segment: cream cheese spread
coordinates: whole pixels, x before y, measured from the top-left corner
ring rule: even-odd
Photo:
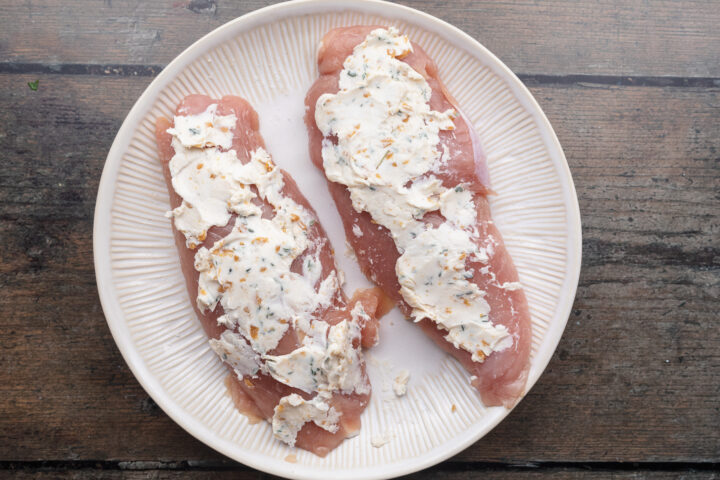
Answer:
[[[217,115],[217,104],[212,104],[203,112],[195,115],[185,116],[176,116],[173,128],[168,129],[168,133],[178,140],[184,147],[191,148],[221,147],[227,151],[232,146],[233,131],[237,120],[235,115]]]
[[[447,331],[446,340],[471,353],[473,361],[482,362],[491,352],[502,350],[513,344],[506,326],[492,324],[489,319],[490,308],[483,291],[472,280],[474,272],[466,267],[466,261],[486,263],[491,253],[477,247],[476,211],[471,192],[461,184],[448,189],[434,173],[448,160],[449,152],[440,149],[440,131],[454,129],[455,111],[449,110],[444,112],[432,111],[429,103],[432,91],[422,75],[400,60],[414,49],[407,36],[400,35],[396,28],[373,30],[345,61],[339,79],[339,91],[335,94],[324,94],[317,99],[315,115],[316,124],[325,137],[336,137],[336,143],[327,138],[322,143],[323,166],[328,179],[347,186],[355,210],[368,212],[374,221],[388,229],[401,255],[395,266],[404,300],[411,306],[415,322],[427,317]],[[437,227],[422,221],[425,213],[439,211],[446,220]]]
[[[371,443],[372,447],[376,448],[380,448],[387,444],[391,442],[391,436],[389,432],[384,432],[386,433],[373,435],[371,438]]]
[[[273,433],[277,438],[290,445],[294,445],[298,433],[305,423],[312,422],[318,426],[332,433],[337,432],[340,414],[319,395],[307,400],[297,394],[290,394],[280,400],[279,404],[275,407],[272,422]]]
[[[399,397],[404,396],[407,392],[407,385],[410,377],[410,373],[407,369],[403,369],[395,378],[393,384],[393,391],[395,395]]]
[[[360,341],[360,328],[357,323],[345,320],[330,327],[326,322],[315,322],[320,329],[323,324],[324,330],[313,336],[307,335],[303,341],[303,346],[286,355],[273,356],[269,355],[265,356],[266,366],[275,379],[311,394],[313,391],[325,392],[339,391],[343,393],[370,393],[370,386],[362,376],[362,372],[358,367],[361,363],[360,352],[352,345]]]
[[[315,396],[308,401],[296,393],[283,397],[275,409],[272,424],[274,435],[292,446],[304,423],[312,422],[333,433],[338,430],[339,413],[328,404],[334,392],[368,394],[371,386],[363,372],[360,345],[360,321],[356,314],[332,326],[316,315],[331,305],[340,287],[339,274],[334,270],[323,279],[319,253],[322,245],[307,234],[316,219],[311,212],[283,194],[284,177],[263,148],[256,149],[244,165],[231,147],[236,116],[217,116],[217,105],[212,105],[199,115],[175,116],[175,126],[169,130],[175,153],[169,164],[174,189],[183,199],[182,205],[171,212],[176,228],[185,235],[187,247],[194,249],[206,239],[208,228],[226,225],[235,214],[233,230],[209,247],[200,247],[195,254],[194,267],[199,274],[197,304],[201,311],[214,310],[220,304],[225,312],[216,321],[227,328],[218,339],[210,339],[210,346],[241,378],[267,374],[282,383]],[[292,327],[302,341],[298,349],[283,355],[273,354],[284,334]],[[292,264],[302,256],[301,273],[291,271]],[[272,207],[272,214],[262,207],[262,200]]]

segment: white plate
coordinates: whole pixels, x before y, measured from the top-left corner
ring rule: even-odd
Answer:
[[[171,116],[176,104],[188,93],[205,93],[216,98],[229,94],[244,96],[260,113],[262,132],[276,163],[292,173],[316,210],[336,250],[338,263],[348,277],[347,292],[367,283],[346,251],[340,219],[330,200],[322,175],[310,164],[303,121],[303,95],[316,77],[316,48],[324,33],[335,26],[358,24],[393,24],[423,46],[439,65],[441,77],[475,125],[488,157],[492,183],[498,195],[491,198],[492,212],[517,267],[529,301],[533,324],[533,355],[528,388],[536,382],[554,352],[569,315],[580,271],[581,241],[579,210],[570,171],[554,132],[530,93],[504,64],[468,35],[434,17],[406,7],[375,1],[336,1],[310,0],[280,4],[245,15],[209,33],[172,61],[145,91],[126,118],[109,153],[100,184],[95,214],[94,235],[95,265],[100,299],[115,341],[137,379],[162,409],[189,433],[224,454],[254,468],[285,477],[316,479],[385,478],[406,474],[436,464],[476,442],[508,414],[504,408],[485,408],[469,384],[467,374],[395,311],[383,320],[380,345],[367,355],[374,396],[362,419],[362,433],[322,458],[274,441],[268,423],[252,425],[234,409],[222,383],[226,371],[210,349],[187,294],[168,218],[163,217],[170,204],[155,151],[154,122],[159,115]],[[395,398],[389,386],[396,373],[406,367],[411,373],[407,397]],[[379,449],[371,446],[371,438],[385,434],[391,441]],[[288,454],[296,454],[298,463],[283,461]]]

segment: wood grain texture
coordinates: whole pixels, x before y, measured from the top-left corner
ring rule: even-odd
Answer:
[[[615,471],[592,471],[564,468],[555,468],[538,471],[512,469],[508,471],[502,471],[490,468],[481,467],[459,470],[445,470],[441,468],[435,468],[412,475],[399,478],[403,479],[426,480],[440,478],[451,480],[468,480],[480,478],[484,480],[543,480],[547,479],[560,480],[638,480],[644,479],[671,480],[715,480],[720,478],[720,474],[712,472],[668,472],[649,470],[631,472]],[[12,471],[12,478],[19,480],[47,480],[51,479],[72,480],[117,480],[142,480],[146,479],[161,480],[180,478],[192,480],[271,480],[280,478],[275,476],[242,470],[213,470],[182,472],[158,470],[132,470],[114,471],[86,469],[85,470],[47,471]],[[0,479],[4,475],[0,473]]]
[[[405,0],[398,3],[420,9],[456,25],[484,44],[517,73],[555,75],[581,74],[592,75],[704,77],[720,77],[720,64],[717,60],[720,49],[720,10],[714,0],[690,0],[679,2],[660,0],[612,0],[600,2],[562,0],[497,2],[417,0]],[[5,62],[36,62],[44,64],[76,63],[91,64],[141,64],[164,65],[192,43],[213,29],[248,12],[276,2],[264,0],[233,2],[226,0],[164,0],[148,2],[133,0],[79,0],[71,2],[46,0],[39,2],[0,2],[0,18],[5,19],[0,37],[0,59]]]
[[[718,251],[720,166],[720,89],[621,87],[587,84],[533,86],[532,90],[555,127],[573,172],[583,215],[584,261],[574,312],[554,359],[531,393],[499,427],[453,460],[457,462],[695,462],[720,461],[720,364],[717,307],[720,290],[720,255]],[[39,91],[33,93],[25,84],[36,76],[0,74],[0,150],[6,153],[0,157],[0,332],[0,460],[219,461],[223,458],[184,432],[160,411],[132,376],[113,343],[97,298],[92,261],[92,217],[97,185],[107,151],[130,106],[151,80],[147,78],[41,75]]]

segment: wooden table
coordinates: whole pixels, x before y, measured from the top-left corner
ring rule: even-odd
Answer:
[[[720,4],[712,1],[657,1],[653,0],[480,2],[403,1],[454,24],[484,43],[525,81],[546,112],[564,148],[576,184],[583,220],[583,269],[575,304],[565,334],[545,374],[519,407],[489,435],[453,459],[412,478],[594,478],[720,478],[720,73]],[[0,15],[0,477],[44,478],[268,478],[210,450],[171,421],[139,386],[114,345],[96,294],[92,252],[93,207],[105,156],[127,111],[163,66],[198,38],[225,22],[271,2],[216,0],[140,0],[1,1]],[[37,92],[27,85],[39,78]]]

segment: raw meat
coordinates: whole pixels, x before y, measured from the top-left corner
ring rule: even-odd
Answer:
[[[189,95],[177,106],[176,115],[192,115],[202,113],[210,104],[217,104],[217,115],[236,115],[237,121],[233,133],[232,147],[242,163],[248,162],[253,151],[265,145],[259,131],[259,116],[246,101],[238,97],[228,96],[216,101],[204,95]],[[230,372],[226,384],[236,407],[253,421],[264,419],[270,420],[281,398],[294,393],[308,399],[314,396],[279,382],[269,375],[259,372],[256,377],[245,376],[241,381],[228,364]],[[339,429],[334,434],[312,423],[306,423],[298,433],[295,445],[323,457],[348,437],[355,435],[360,427],[360,415],[367,405],[371,394],[343,394],[335,392],[329,402],[340,414]],[[377,335],[377,320],[383,312],[384,297],[378,289],[359,290],[349,302],[339,287],[330,306],[323,310],[313,312],[314,317],[333,325],[351,318],[350,310],[359,302],[369,316],[362,327],[361,342],[364,347],[375,345]],[[191,302],[208,336],[216,340],[227,329],[216,321],[225,312],[219,303],[214,310],[201,311],[196,304],[199,274],[194,267],[194,257],[197,250],[186,247],[186,237],[173,226],[177,247]],[[173,137],[166,131],[174,125],[167,118],[159,118],[156,123],[156,135],[159,154],[173,209],[181,205],[182,199],[173,189],[169,163],[175,152],[171,143]],[[322,266],[319,282],[336,270],[331,247],[320,222],[308,226],[310,239]],[[295,182],[286,172],[282,172],[284,181],[282,193],[315,215],[314,211],[300,192]],[[291,326],[270,354],[279,355],[289,353],[300,346],[299,334]],[[210,248],[232,230],[235,220],[234,214],[226,225],[209,228],[204,242],[196,247]],[[309,249],[297,257],[291,267],[291,272],[302,273],[302,260],[311,253]],[[263,218],[273,217],[273,207],[257,198],[253,201],[263,209]],[[363,366],[363,376],[367,378]]]
[[[450,152],[450,160],[432,173],[441,180],[444,187],[453,188],[461,183],[472,191],[472,197],[476,206],[477,246],[492,252],[487,264],[468,262],[468,267],[474,271],[473,282],[486,292],[485,298],[491,307],[490,318],[493,324],[506,326],[513,340],[512,346],[503,350],[494,352],[481,362],[473,361],[469,352],[456,347],[445,338],[446,333],[427,317],[419,321],[419,325],[430,338],[459,361],[471,375],[471,383],[478,390],[485,405],[513,407],[524,394],[529,367],[531,344],[531,323],[526,297],[521,288],[507,288],[508,285],[517,285],[518,275],[512,260],[492,219],[486,195],[491,194],[486,163],[475,132],[461,114],[454,121],[454,130],[442,130],[439,134],[442,150]],[[401,296],[396,270],[396,263],[400,255],[388,229],[374,222],[368,212],[357,212],[353,206],[349,192],[345,185],[329,181],[329,189],[343,220],[347,240],[354,249],[362,271],[396,302],[405,315],[410,316],[412,309]],[[311,159],[318,168],[323,169],[322,145],[324,140],[338,142],[333,136],[325,139],[315,120],[316,102],[321,95],[338,92],[340,75],[345,60],[353,51],[378,26],[355,26],[331,30],[324,37],[318,53],[319,77],[306,95],[306,123],[308,127]],[[457,104],[441,82],[436,65],[418,45],[413,44],[413,51],[400,59],[423,76],[432,90],[430,105],[433,111],[443,112],[451,108],[461,113]],[[444,221],[438,211],[426,213],[423,221],[436,225]]]

